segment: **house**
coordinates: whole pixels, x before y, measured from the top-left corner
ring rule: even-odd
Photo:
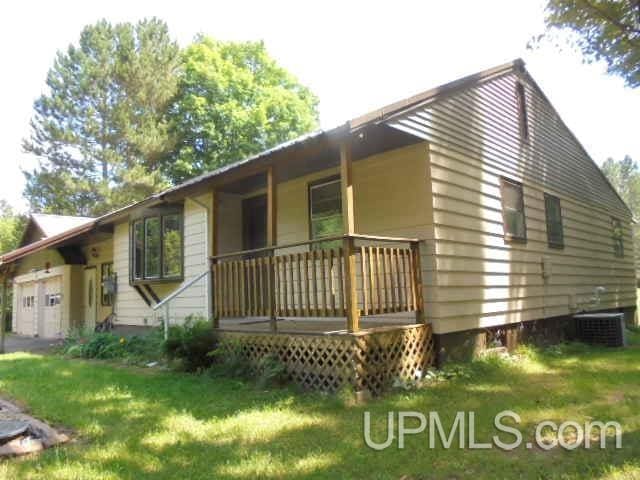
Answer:
[[[213,319],[215,328],[247,341],[249,356],[276,349],[281,356],[296,356],[300,382],[334,389],[346,379],[373,390],[390,375],[414,375],[437,355],[461,355],[493,342],[513,343],[530,334],[560,339],[572,314],[581,311],[622,311],[633,319],[636,297],[630,211],[562,120],[519,59],[413,96],[327,130],[315,132],[188,181],[140,202],[28,244],[2,257],[2,269],[15,280],[14,331],[26,334],[63,334],[68,328],[95,324],[113,310],[118,325],[141,325],[181,322],[191,314]],[[50,289],[46,282],[53,274],[72,289]],[[58,308],[55,326],[37,319]],[[350,369],[355,357],[364,367],[355,373]],[[302,358],[313,358],[314,366],[299,367]],[[117,289],[105,288],[114,277]]]

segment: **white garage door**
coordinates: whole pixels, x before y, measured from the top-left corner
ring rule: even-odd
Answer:
[[[39,336],[45,338],[52,338],[61,336],[63,332],[61,330],[61,304],[62,280],[60,276],[43,280],[40,284],[40,305],[42,305],[39,311]]]
[[[29,282],[20,285],[18,289],[19,295],[17,306],[16,328],[18,334],[31,336],[34,335],[34,328],[36,316],[36,284],[33,282]]]

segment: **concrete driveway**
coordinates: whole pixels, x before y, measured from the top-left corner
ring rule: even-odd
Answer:
[[[58,339],[47,339],[21,336],[10,334],[5,339],[5,349],[6,353],[22,352],[39,353],[46,353],[62,343],[62,340]]]

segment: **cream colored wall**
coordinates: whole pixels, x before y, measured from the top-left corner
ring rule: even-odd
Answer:
[[[114,234],[114,268],[118,276],[118,293],[116,299],[117,324],[136,325],[152,325],[154,316],[152,308],[148,306],[129,283],[129,221],[116,224]],[[210,249],[210,239],[207,234],[207,211],[199,204],[187,198],[184,205],[184,281],[187,282],[197,276],[208,268],[208,249]],[[209,279],[205,277],[193,285],[171,302],[170,319],[171,323],[180,323],[187,316],[192,314],[208,318],[208,297]],[[163,283],[151,286],[161,300],[179,288],[182,283]],[[196,200],[207,206],[211,206],[211,194],[199,196]],[[157,311],[158,318],[165,316],[165,310]]]
[[[57,267],[65,264],[64,260],[57,250],[47,249],[32,254],[20,260],[16,270],[16,275],[21,275],[32,272],[34,270],[44,270],[48,262],[51,267]]]
[[[576,311],[635,306],[636,294],[633,248],[630,227],[630,215],[599,169],[569,131],[547,100],[527,76],[520,73],[509,73],[430,104],[421,106],[389,121],[389,125],[426,140],[430,144],[435,238],[435,286],[426,290],[426,313],[437,334],[565,315]],[[505,243],[503,239],[500,175],[523,183],[528,240],[526,244]],[[565,250],[550,249],[547,245],[543,192],[559,196],[563,213]],[[526,142],[521,139],[515,90],[518,80],[525,85],[529,137]],[[614,257],[610,216],[619,217],[625,228],[625,258]],[[589,302],[598,286],[607,288],[599,304]],[[550,277],[543,277],[543,261],[551,272]]]
[[[437,288],[426,291],[428,317],[433,323],[435,332],[440,333],[564,315],[578,311],[635,305],[635,276],[629,223],[625,225],[625,244],[626,258],[621,259],[614,257],[609,212],[600,207],[577,202],[558,191],[532,184],[527,178],[508,176],[523,183],[527,236],[527,244],[505,243],[503,236],[500,190],[500,177],[504,172],[436,146],[431,146],[431,171],[433,179],[436,248]],[[544,191],[561,198],[565,247],[561,250],[548,247],[547,242],[544,203]],[[607,289],[599,305],[589,303],[599,285]],[[551,274],[547,281],[543,276],[543,260]]]

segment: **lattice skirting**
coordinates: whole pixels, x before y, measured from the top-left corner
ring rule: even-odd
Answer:
[[[368,390],[374,395],[379,395],[397,378],[408,380],[419,377],[434,361],[434,344],[431,326],[422,324],[386,328],[349,334],[327,335],[219,331],[223,347],[237,349],[252,363],[269,354],[275,354],[286,366],[288,374],[293,382],[307,389],[335,392],[344,386],[351,386],[357,391]]]

